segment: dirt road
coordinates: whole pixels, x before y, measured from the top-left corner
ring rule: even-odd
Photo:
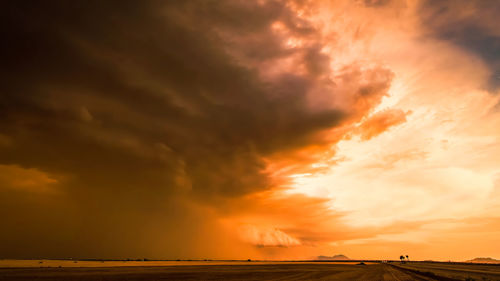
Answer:
[[[311,263],[281,264],[277,263],[269,264],[252,264],[246,265],[198,265],[146,267],[125,267],[63,268],[0,268],[0,280],[78,280],[83,281],[92,280],[277,280],[376,280],[393,281],[416,280],[439,280],[426,277],[421,277],[410,272],[406,272],[386,264],[357,265],[353,264],[319,264]]]

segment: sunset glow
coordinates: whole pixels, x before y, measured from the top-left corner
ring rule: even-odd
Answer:
[[[9,4],[2,28],[6,44],[1,47],[3,64],[0,109],[0,211],[3,215],[0,237],[0,258],[68,258],[241,259],[291,260],[343,254],[353,259],[395,259],[406,252],[416,259],[464,261],[476,257],[500,257],[500,235],[500,29],[498,23],[500,1],[327,0],[211,1],[90,1],[77,6],[65,1],[43,2],[28,6]]]

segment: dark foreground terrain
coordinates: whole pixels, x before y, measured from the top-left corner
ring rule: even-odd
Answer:
[[[440,277],[440,280],[500,280],[500,264],[480,264],[458,263],[434,262],[412,262],[404,264],[395,264],[403,270],[423,276]]]
[[[387,264],[376,263],[365,265],[334,263],[249,263],[245,265],[241,264],[189,265],[175,266],[152,266],[148,267],[138,266],[103,267],[55,267],[7,268],[0,268],[0,280],[496,280],[500,280],[500,272],[497,267],[491,267],[497,270],[478,269],[474,271],[474,265],[469,265],[473,269],[462,267],[455,276],[457,279],[432,274],[420,264],[413,266],[410,270],[409,265],[403,268]],[[466,273],[471,271],[477,278],[473,279],[465,279],[471,277]]]

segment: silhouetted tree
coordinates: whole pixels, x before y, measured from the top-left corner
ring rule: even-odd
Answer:
[[[409,256],[407,254],[406,257],[407,261],[409,261]]]
[[[404,263],[404,260],[405,258],[402,254],[400,257],[401,263]]]

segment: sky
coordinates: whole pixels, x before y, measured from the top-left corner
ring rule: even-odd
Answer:
[[[297,0],[55,1],[9,1],[4,4],[1,21],[0,148],[0,258],[115,258],[186,259],[304,259],[341,254],[357,259],[398,259],[401,254],[420,260],[467,260],[476,257],[500,257],[500,203],[500,31],[497,18],[500,13],[500,1]]]

